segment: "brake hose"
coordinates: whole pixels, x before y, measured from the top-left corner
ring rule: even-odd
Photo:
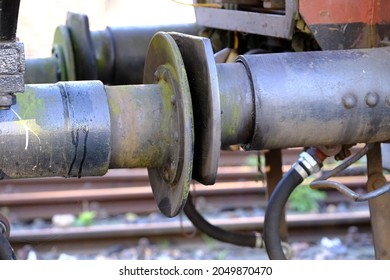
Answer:
[[[190,193],[184,207],[184,211],[186,215],[193,224],[198,230],[215,239],[226,243],[230,243],[235,245],[256,248],[263,248],[263,240],[261,234],[257,233],[247,233],[231,232],[215,226],[211,224],[206,220],[203,217],[197,210],[194,205]]]
[[[283,177],[276,187],[270,198],[266,212],[264,222],[264,241],[267,253],[270,259],[281,260],[287,260],[283,250],[281,238],[279,232],[280,224],[284,208],[290,195],[297,186],[302,183],[305,178],[319,171],[324,159],[323,155],[319,155],[319,151],[314,148],[310,148],[308,151],[301,153],[299,159]]]
[[[5,235],[6,234],[0,234],[0,260],[16,260],[16,257],[12,248],[8,240]]]
[[[15,257],[14,251],[10,244],[8,240],[10,229],[10,225],[8,221],[5,216],[3,216],[0,212],[0,260],[16,260],[16,255]]]

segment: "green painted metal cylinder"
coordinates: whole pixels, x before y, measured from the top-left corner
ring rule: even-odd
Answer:
[[[166,114],[171,110],[170,105],[170,98],[167,103],[164,99],[164,92],[160,85],[140,85],[136,86],[109,86],[105,87],[107,93],[110,111],[111,124],[112,146],[110,164],[110,168],[160,167],[166,160],[170,145],[170,132],[169,128],[170,116]]]

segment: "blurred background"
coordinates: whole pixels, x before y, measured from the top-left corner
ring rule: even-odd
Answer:
[[[19,38],[24,44],[26,53],[26,57],[46,57],[51,55],[51,49],[55,28],[59,25],[65,25],[67,11],[82,13],[88,15],[91,30],[103,30],[107,25],[116,26],[153,25],[159,24],[180,23],[195,22],[195,15],[192,7],[176,3],[170,0],[80,0],[23,0],[20,5],[19,20],[17,33]],[[191,2],[187,0],[181,2]]]

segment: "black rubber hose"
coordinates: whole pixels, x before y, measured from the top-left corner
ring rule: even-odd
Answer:
[[[0,260],[13,260],[17,259],[12,248],[8,240],[10,231],[10,224],[7,218],[1,213],[0,214]]]
[[[0,232],[0,260],[16,260],[16,257],[12,248],[8,240],[5,235]]]
[[[284,207],[290,195],[297,186],[302,183],[303,179],[301,175],[294,169],[290,169],[284,176],[278,184],[275,189],[271,196],[266,212],[264,222],[264,241],[267,253],[270,259],[279,260],[283,260],[287,259],[283,251],[282,246],[282,241],[279,233],[280,225]]]
[[[240,246],[252,247],[256,247],[256,242],[259,237],[254,233],[248,233],[230,232],[215,226],[206,221],[200,213],[196,209],[189,194],[187,201],[184,207],[184,211],[189,219],[198,230],[217,240],[224,242],[229,243]]]
[[[0,0],[0,41],[9,41],[13,42],[16,40],[16,36],[17,24],[19,12],[20,0]]]

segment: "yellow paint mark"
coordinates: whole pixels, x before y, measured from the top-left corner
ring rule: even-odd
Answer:
[[[29,127],[28,126],[25,121],[21,118],[19,114],[11,108],[11,110],[15,115],[21,122],[21,123],[25,129],[26,133],[26,139],[25,150],[29,149],[28,148],[29,140],[29,131],[31,131],[33,135],[37,137],[40,148],[41,146],[41,141],[39,136]]]

